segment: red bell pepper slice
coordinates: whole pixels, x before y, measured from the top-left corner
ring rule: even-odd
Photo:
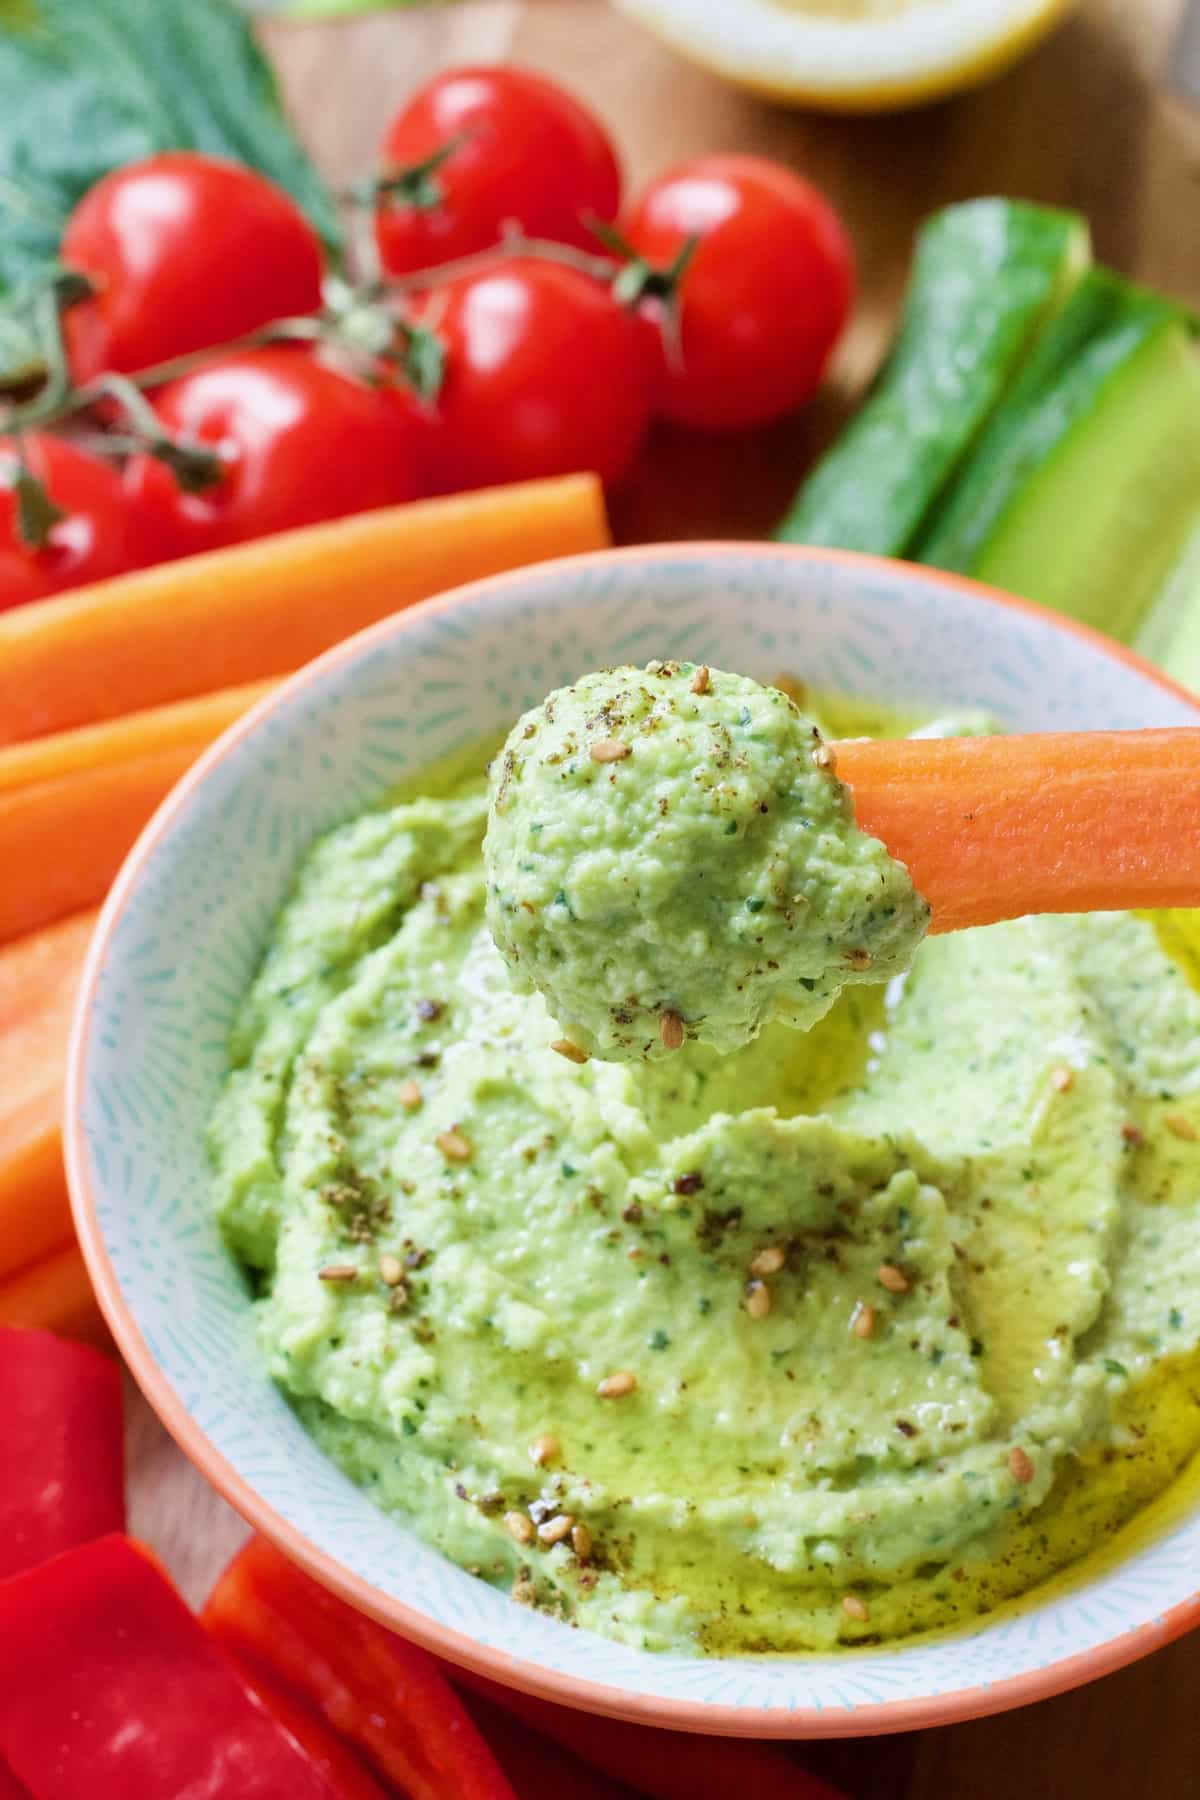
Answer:
[[[516,1800],[515,1794],[458,1696],[451,1689],[434,1658],[354,1610],[300,1571],[263,1539],[255,1538],[236,1556],[213,1589],[202,1616],[206,1626],[227,1649],[273,1672],[318,1710],[330,1726],[358,1746],[373,1768],[395,1783],[410,1800]]]
[[[32,1800],[28,1790],[12,1773],[4,1762],[0,1759],[0,1800]]]
[[[226,1656],[201,1628],[148,1553],[114,1534],[67,1552],[0,1584],[0,1754],[39,1800],[291,1800],[338,1800],[337,1789],[243,1687]]]
[[[499,1685],[484,1678],[456,1668],[454,1681],[487,1699],[584,1760],[654,1800],[736,1800],[846,1800],[837,1790],[799,1766],[785,1750],[749,1740],[721,1738],[639,1725],[576,1711]]]
[[[398,1793],[393,1787],[382,1787],[356,1754],[319,1719],[307,1706],[273,1677],[241,1657],[233,1656],[232,1661],[242,1682],[285,1732],[297,1742],[317,1768],[328,1778],[341,1800],[389,1800]]]
[[[17,1573],[63,1551],[124,1527],[122,1414],[119,1367],[114,1360],[89,1347],[43,1331],[0,1327],[0,1578]]]
[[[473,1696],[467,1706],[521,1800],[639,1800],[633,1789],[608,1777],[483,1699]]]

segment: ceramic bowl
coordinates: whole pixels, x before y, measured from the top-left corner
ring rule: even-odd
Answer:
[[[947,1637],[890,1648],[776,1659],[701,1659],[642,1652],[543,1617],[459,1570],[378,1509],[317,1451],[262,1370],[254,1342],[247,1290],[211,1219],[202,1127],[226,1070],[229,1027],[303,850],[316,834],[369,805],[428,763],[505,726],[548,690],[600,665],[678,655],[762,677],[795,670],[815,686],[939,709],[980,705],[1014,730],[1165,726],[1200,722],[1198,705],[1126,651],[1041,610],[919,568],[845,554],[758,545],[702,544],[629,549],[546,564],[476,583],[394,616],[309,665],[223,736],[170,795],[130,856],[105,906],[84,978],[71,1058],[65,1136],[78,1233],[107,1318],[139,1384],[185,1452],[253,1525],[344,1598],[447,1658],[557,1701],[663,1725],[747,1735],[849,1735],[929,1725],[1030,1701],[1111,1670],[1162,1645],[1200,1619],[1200,1506],[1183,1506],[1066,1587]]]

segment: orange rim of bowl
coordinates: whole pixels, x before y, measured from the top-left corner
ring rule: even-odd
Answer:
[[[81,1121],[89,1020],[98,976],[118,921],[147,860],[215,767],[267,717],[316,678],[437,613],[477,599],[501,584],[562,563],[579,568],[636,562],[652,564],[690,557],[828,563],[892,571],[1022,614],[1083,640],[1200,712],[1200,700],[1138,655],[1085,624],[960,576],[866,553],[769,543],[698,540],[596,551],[482,578],[416,604],[365,629],[303,666],[223,733],[177,783],[142,831],[108,892],[87,956],[70,1037],[63,1123],[64,1149],[75,1229],[101,1310],[141,1392],[188,1459],[253,1528],[350,1605],[450,1662],[554,1703],[643,1724],[727,1736],[806,1738],[878,1735],[958,1722],[1034,1702],[1106,1675],[1169,1643],[1200,1623],[1200,1592],[1102,1644],[1014,1676],[921,1698],[832,1707],[732,1707],[640,1694],[542,1667],[480,1644],[355,1575],[291,1524],[233,1468],[188,1412],[142,1335],[125,1300],[98,1223]]]

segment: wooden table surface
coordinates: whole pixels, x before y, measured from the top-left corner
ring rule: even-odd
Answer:
[[[1164,72],[1184,0],[1085,0],[1078,18],[1000,83],[955,101],[896,117],[853,120],[787,112],[750,98],[679,61],[598,0],[464,0],[460,5],[378,13],[336,23],[272,24],[263,32],[298,127],[330,178],[341,183],[368,170],[385,121],[407,93],[441,65],[514,58],[573,84],[609,123],[634,184],[678,157],[714,148],[757,150],[792,163],[816,180],[840,206],[856,245],[862,298],[825,395],[800,419],[752,436],[724,441],[659,431],[631,490],[613,505],[614,524],[624,538],[762,534],[778,515],[806,462],[828,437],[881,355],[904,281],[915,222],[940,203],[982,193],[1007,193],[1078,207],[1090,216],[1098,256],[1122,271],[1200,303],[1200,109],[1166,90]],[[1017,1713],[927,1733],[811,1746],[804,1757],[859,1800],[1186,1800],[1200,1794],[1200,1633],[1108,1679]],[[138,1397],[130,1395],[131,1527],[161,1551],[191,1599],[199,1598],[245,1528],[177,1452]]]

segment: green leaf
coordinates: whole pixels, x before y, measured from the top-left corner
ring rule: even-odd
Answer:
[[[66,513],[54,503],[45,488],[24,463],[16,464],[8,484],[14,496],[17,532],[20,543],[31,550],[40,550],[46,546],[52,528],[66,517]]]
[[[444,343],[435,332],[421,326],[414,326],[409,329],[402,362],[403,369],[418,396],[426,401],[437,397],[444,379],[446,351]]]
[[[283,118],[273,77],[245,19],[225,0],[0,0],[0,293],[40,280],[54,262],[63,225],[72,207],[96,180],[113,168],[167,148],[192,148],[230,157],[262,170],[294,196],[332,249],[341,241],[334,203]]]

